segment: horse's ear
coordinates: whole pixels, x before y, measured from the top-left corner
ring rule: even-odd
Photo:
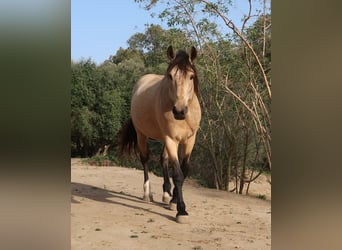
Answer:
[[[172,46],[169,46],[167,50],[167,55],[170,60],[173,60],[175,58],[175,54]]]
[[[193,46],[192,45],[190,56],[191,62],[192,62],[196,59],[197,55],[197,51],[195,47]]]

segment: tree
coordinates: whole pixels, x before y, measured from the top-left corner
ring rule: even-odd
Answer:
[[[115,88],[114,76],[99,68],[91,60],[87,60],[72,64],[71,95],[71,133],[72,155],[79,155],[85,157],[94,155],[99,149],[106,145],[115,143],[116,135],[121,127],[124,102],[120,91]]]

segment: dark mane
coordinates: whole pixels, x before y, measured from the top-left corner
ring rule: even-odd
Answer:
[[[170,74],[171,70],[175,67],[177,66],[178,69],[182,71],[184,75],[190,70],[194,72],[194,91],[197,96],[199,95],[198,85],[199,83],[197,73],[195,66],[191,61],[190,63],[189,55],[183,50],[179,50],[176,55],[176,56],[170,63],[167,69],[166,74],[166,75]]]

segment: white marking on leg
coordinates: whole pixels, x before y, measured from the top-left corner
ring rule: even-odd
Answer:
[[[143,186],[144,190],[144,196],[149,196],[150,190],[150,183],[148,179],[144,184]]]
[[[153,201],[153,196],[151,190],[151,186],[149,180],[147,180],[144,184],[143,186],[144,190],[144,195],[143,200],[148,201]]]
[[[168,192],[164,192],[163,194],[162,201],[167,204],[169,204],[170,200],[171,202],[171,197]]]

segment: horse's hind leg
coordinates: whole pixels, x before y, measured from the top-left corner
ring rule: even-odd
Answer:
[[[147,142],[147,137],[138,131],[137,132],[137,140],[140,157],[140,159],[144,169],[144,183],[143,187],[144,189],[144,193],[143,200],[148,202],[153,201],[153,196],[151,191],[151,187],[148,174],[149,170],[147,162],[148,162],[149,158],[149,154]]]
[[[171,200],[171,186],[169,174],[168,165],[168,155],[166,149],[164,144],[164,146],[163,151],[160,159],[163,170],[164,181],[163,188],[163,194],[162,201],[165,203],[169,204]]]

